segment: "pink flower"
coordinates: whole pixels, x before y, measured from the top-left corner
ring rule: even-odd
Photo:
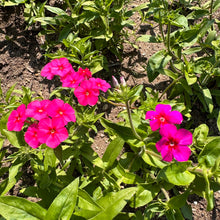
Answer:
[[[25,140],[29,145],[30,146],[33,148],[36,148],[40,146],[41,144],[38,139],[38,124],[33,124],[31,125],[30,125],[25,133],[24,138]]]
[[[69,103],[64,103],[64,101],[60,99],[55,99],[50,102],[50,103],[47,107],[47,111],[49,116],[59,118],[59,120],[63,121],[63,122],[66,126],[66,124],[71,121],[75,122],[76,121],[75,112],[71,105],[67,104]]]
[[[85,80],[87,80],[92,77],[92,75],[91,71],[87,68],[83,69],[80,67],[77,73],[82,76]]]
[[[64,77],[67,73],[68,75],[68,72],[72,71],[72,66],[69,62],[67,58],[58,58],[60,59],[55,59],[50,62],[51,64],[52,73],[55,75],[60,75],[58,76]]]
[[[177,111],[171,111],[171,106],[167,104],[158,104],[155,109],[157,111],[148,111],[146,114],[145,120],[146,119],[150,119],[150,126],[153,131],[155,131],[166,124],[181,124],[183,118],[181,113]]]
[[[68,138],[68,132],[66,128],[64,127],[65,125],[62,119],[61,121],[60,118],[44,118],[39,121],[38,128],[38,132],[37,134],[39,142],[44,143],[49,147],[52,148],[56,148],[60,143]]]
[[[7,127],[9,131],[21,131],[22,128],[27,117],[26,114],[26,108],[25,104],[21,104],[17,109],[18,110],[13,110],[9,116],[7,124]]]
[[[188,160],[190,156],[191,152],[190,148],[187,146],[192,144],[193,137],[192,136],[191,132],[185,129],[181,129],[177,130],[176,126],[171,124],[167,124],[160,128],[160,133],[162,137],[156,144],[156,146],[157,150],[161,153],[163,160],[169,162],[174,158],[178,161],[182,162]]]
[[[78,100],[79,104],[84,105],[82,106],[90,105],[92,106],[96,104],[98,100],[99,91],[94,84],[94,83],[88,80],[86,80],[82,82],[79,87],[77,87],[74,91],[74,93]]]
[[[32,117],[37,120],[40,120],[47,117],[48,115],[47,110],[46,112],[47,107],[50,103],[52,101],[48,100],[44,100],[38,101],[40,100],[36,100],[34,101],[33,101],[27,105],[26,116],[28,117]]]
[[[84,77],[80,75],[72,69],[68,74],[63,77],[61,77],[62,86],[65,87],[75,88],[78,87],[80,83],[84,80]]]
[[[52,67],[51,63],[49,63],[45,65],[41,71],[41,75],[44,77],[45,77],[50,80],[53,79],[54,75],[55,75],[52,69]]]
[[[95,78],[91,77],[93,78],[88,79],[94,83],[94,88],[101,90],[105,92],[110,88],[111,88],[110,84],[106,82],[106,81],[99,78]]]

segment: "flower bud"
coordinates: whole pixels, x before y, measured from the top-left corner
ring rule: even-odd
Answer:
[[[126,86],[126,84],[125,80],[123,76],[122,77],[121,75],[120,80],[122,86]]]
[[[113,86],[116,88],[119,88],[120,86],[117,79],[113,76],[112,77]]]

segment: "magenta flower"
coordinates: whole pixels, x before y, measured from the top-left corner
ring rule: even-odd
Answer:
[[[92,106],[96,104],[98,100],[99,90],[95,87],[94,83],[88,80],[86,80],[82,82],[79,87],[77,87],[74,91],[74,93],[78,100],[79,104],[84,105],[82,106],[90,105]]]
[[[156,146],[157,150],[161,153],[163,160],[169,162],[174,158],[178,161],[182,162],[188,160],[190,156],[191,152],[190,148],[187,146],[192,144],[193,137],[191,133],[191,132],[185,129],[181,129],[177,130],[176,126],[172,124],[167,124],[160,128],[160,133],[162,137],[156,144]]]
[[[64,127],[65,125],[62,119],[61,121],[60,118],[44,118],[39,121],[38,128],[38,132],[37,134],[39,142],[44,143],[49,147],[52,148],[56,148],[60,143],[68,138],[68,132],[66,128]]]
[[[17,109],[18,110],[13,110],[9,116],[7,124],[7,127],[9,131],[21,131],[22,128],[27,117],[26,114],[26,108],[25,104],[21,104]]]
[[[106,82],[106,81],[99,78],[93,78],[93,77],[88,80],[91,81],[94,83],[94,88],[101,90],[105,92],[110,88],[111,88],[110,84]]]
[[[41,71],[41,75],[44,77],[45,77],[50,80],[53,79],[54,75],[55,75],[52,69],[52,67],[51,63],[49,63],[45,65]]]
[[[68,72],[72,71],[72,66],[69,62],[67,58],[58,58],[60,59],[55,59],[50,62],[51,66],[52,72],[54,75],[58,75],[62,77],[64,77],[67,73],[68,75]]]
[[[80,67],[77,73],[82,76],[85,80],[87,80],[92,77],[92,75],[91,71],[87,68],[83,69]]]
[[[146,119],[150,119],[150,126],[153,131],[155,131],[166,124],[181,124],[181,123],[183,119],[182,114],[178,111],[171,111],[171,106],[167,104],[158,104],[155,109],[155,111],[148,111],[146,114],[145,120]]]
[[[30,147],[35,148],[39,147],[42,144],[39,142],[38,135],[38,124],[33,124],[31,125],[30,125],[25,133],[24,137],[25,141],[29,144]]]
[[[71,121],[75,122],[76,121],[75,112],[71,105],[67,104],[69,103],[64,103],[64,101],[60,99],[55,99],[50,102],[50,103],[47,107],[47,111],[49,116],[59,118],[59,120],[63,121],[63,122],[66,126],[66,124]]]
[[[48,115],[47,110],[46,110],[48,105],[49,105],[51,101],[49,100],[44,100],[38,101],[40,100],[36,100],[34,101],[33,101],[27,105],[26,116],[28,117],[32,117],[37,120],[40,120],[47,117]]]
[[[79,85],[84,79],[84,77],[80,75],[76,72],[73,70],[69,72],[66,76],[62,77],[61,78],[62,86],[64,87],[77,88]]]

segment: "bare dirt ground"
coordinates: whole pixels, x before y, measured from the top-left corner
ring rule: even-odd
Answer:
[[[0,7],[0,73],[1,85],[4,93],[15,83],[17,83],[16,88],[20,89],[24,86],[29,87],[35,92],[42,93],[45,98],[48,98],[51,90],[56,86],[56,81],[51,81],[44,79],[39,75],[42,68],[46,63],[45,59],[43,55],[44,52],[41,48],[42,40],[38,35],[39,30],[31,28],[27,29],[23,16],[23,12],[22,7]],[[124,44],[123,59],[122,63],[109,68],[114,73],[119,73],[125,77],[129,85],[144,84],[150,86],[156,90],[162,91],[165,85],[169,84],[169,80],[167,77],[163,76],[158,77],[157,80],[150,84],[149,83],[146,72],[143,66],[145,66],[148,58],[164,46],[160,44],[152,44],[140,42],[137,45],[139,49],[135,49],[129,44]],[[216,201],[214,211],[206,212],[206,203],[204,199],[194,196],[189,201],[189,203],[192,207],[194,220],[209,220],[220,219],[220,199],[219,193],[215,194]],[[108,144],[108,140],[105,135],[102,129],[96,134],[93,146],[95,151],[101,156],[102,156],[105,149]],[[157,27],[153,28],[146,24],[140,24],[140,16],[136,14],[131,17],[136,23],[134,30],[134,34],[138,36],[147,33],[158,31]],[[110,114],[106,113],[106,117],[115,122],[117,122],[117,114],[123,109],[119,107],[106,106],[111,109]],[[141,0],[133,1],[129,7],[133,7],[147,1]],[[15,195],[19,187],[11,193]],[[130,41],[133,41],[132,36]]]

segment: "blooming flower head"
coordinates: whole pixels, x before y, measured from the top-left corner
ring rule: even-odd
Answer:
[[[64,127],[65,125],[62,119],[61,121],[60,118],[49,118],[49,117],[40,120],[38,126],[38,130],[37,134],[39,142],[44,143],[49,147],[52,148],[56,148],[60,143],[68,138],[68,132],[66,128]]]
[[[72,66],[69,62],[67,58],[58,58],[60,59],[55,59],[50,62],[51,66],[51,70],[54,75],[58,75],[62,77],[64,77],[67,73],[68,75],[68,72],[72,70]]]
[[[7,124],[7,127],[9,131],[21,131],[22,128],[27,117],[26,114],[26,108],[25,104],[21,104],[17,109],[18,110],[13,110],[9,116]]]
[[[188,160],[190,156],[191,152],[190,148],[187,146],[192,144],[193,137],[192,136],[191,132],[185,129],[181,129],[177,130],[176,126],[172,124],[167,124],[160,128],[160,133],[162,137],[156,144],[156,146],[157,150],[161,153],[163,160],[169,162],[174,158],[178,161],[182,162]]]
[[[24,138],[27,143],[28,143],[30,147],[35,148],[39,147],[42,144],[39,142],[38,135],[38,124],[37,124],[33,123],[35,124],[30,125],[25,133]]]
[[[26,116],[28,117],[32,117],[37,120],[40,120],[48,116],[48,114],[46,110],[48,105],[49,105],[51,101],[49,100],[44,100],[38,101],[40,100],[37,100],[33,101],[27,105]]]
[[[95,78],[91,77],[93,78],[88,79],[94,83],[94,88],[101,90],[104,92],[105,92],[110,88],[111,88],[110,84],[106,82],[106,81],[99,78]]]
[[[71,121],[75,122],[76,121],[75,112],[71,105],[67,104],[69,103],[64,103],[64,101],[60,99],[55,99],[50,102],[50,103],[47,107],[47,111],[49,116],[51,117],[55,117],[60,119],[65,125],[69,122]]]
[[[155,111],[148,111],[146,114],[145,120],[146,119],[150,119],[150,126],[153,131],[155,131],[161,127],[162,127],[167,124],[181,124],[181,123],[183,119],[182,114],[178,111],[171,111],[171,106],[167,104],[158,104],[155,109]]]
[[[54,75],[55,75],[52,69],[52,67],[51,63],[49,63],[45,65],[41,71],[41,75],[44,77],[45,77],[50,80],[53,79]]]
[[[76,72],[72,69],[68,74],[63,77],[61,77],[62,86],[64,87],[77,88],[79,85],[84,79],[84,77]]]
[[[94,84],[94,83],[88,80],[86,80],[82,82],[79,87],[77,87],[74,91],[74,93],[78,100],[79,104],[84,105],[82,106],[90,105],[92,106],[96,104],[98,100],[99,91]]]
[[[82,76],[83,76],[84,79],[87,80],[92,77],[92,75],[91,71],[87,68],[83,69],[80,67],[77,73]]]

